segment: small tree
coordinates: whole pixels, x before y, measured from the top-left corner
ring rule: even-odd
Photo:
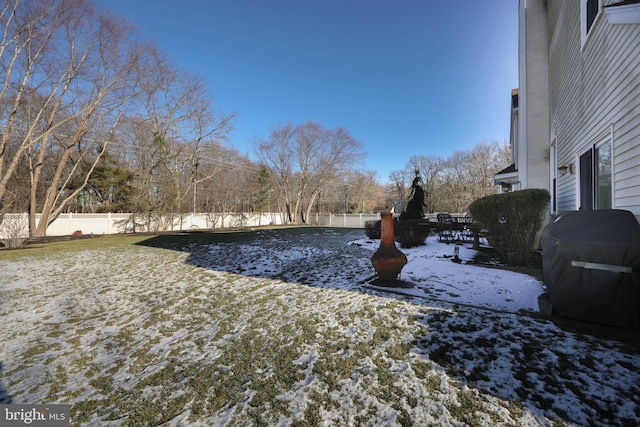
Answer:
[[[7,248],[16,249],[24,246],[28,239],[28,223],[24,215],[8,214],[0,214],[0,244]]]
[[[81,205],[77,207],[90,212],[126,212],[135,210],[133,198],[134,189],[130,184],[134,178],[134,173],[118,166],[114,158],[110,154],[104,153],[85,184],[85,177],[88,173],[87,169],[93,167],[92,162],[84,160],[80,162],[79,167],[81,174],[68,182],[67,189],[73,191],[80,187],[84,188],[78,195],[78,199]]]

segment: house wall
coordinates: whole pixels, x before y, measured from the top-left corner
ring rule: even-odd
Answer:
[[[520,101],[520,129],[517,165],[522,188],[538,188],[549,189],[549,158],[548,154],[549,140],[548,66],[548,47],[547,42],[548,36],[546,4],[545,0],[520,0],[519,69]]]
[[[631,210],[640,219],[640,24],[611,25],[603,11],[598,15],[584,44],[581,39],[581,15],[580,1],[548,0],[549,45],[549,93],[550,119],[557,135],[557,164],[573,164],[575,173],[568,173],[557,178],[557,200],[559,212],[578,209],[579,205],[579,156],[594,145],[608,138],[612,139],[613,163],[613,193],[612,208]],[[613,0],[606,0],[604,4],[611,4]]]

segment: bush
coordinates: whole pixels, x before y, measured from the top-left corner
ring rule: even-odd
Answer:
[[[487,229],[487,239],[504,261],[514,265],[532,265],[534,258],[534,246],[537,233],[541,230],[543,220],[547,211],[550,198],[549,191],[542,189],[528,189],[508,193],[491,195],[475,200],[469,207],[469,211],[482,228]]]
[[[427,238],[431,232],[430,225],[428,220],[394,220],[394,239],[400,244],[402,248],[407,248],[424,245]],[[366,236],[371,239],[381,239],[381,220],[373,220],[371,221],[366,221],[364,226]]]
[[[28,227],[26,219],[20,215],[8,214],[0,214],[0,244],[6,248],[15,249],[23,247],[28,239]]]
[[[373,220],[369,221],[366,221],[364,227],[366,236],[371,239],[380,239],[381,237],[381,220]]]
[[[394,237],[397,242],[399,242],[402,248],[409,248],[424,245],[426,240],[430,233],[430,226],[428,221],[424,220],[400,220],[398,221],[394,221]]]

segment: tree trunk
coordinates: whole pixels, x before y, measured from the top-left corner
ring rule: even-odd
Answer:
[[[307,219],[311,217],[311,211],[315,202],[316,199],[320,192],[320,189],[315,189],[312,193],[310,197],[309,203],[307,207],[306,214],[305,216]]]

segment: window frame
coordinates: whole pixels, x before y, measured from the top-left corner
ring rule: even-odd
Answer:
[[[557,137],[554,133],[549,149],[549,157],[550,171],[549,182],[550,188],[549,188],[551,200],[550,201],[550,213],[555,215],[558,211],[557,200],[557,187],[558,175],[557,170],[558,166],[557,157]]]
[[[581,31],[581,41],[582,47],[584,47],[593,31],[592,30],[599,20],[601,15],[603,14],[603,0],[580,0],[580,17],[581,21],[580,25]],[[590,23],[589,20],[590,4],[592,8],[595,1],[597,4],[597,10]]]
[[[611,138],[607,138],[594,146],[593,151],[593,180],[594,202],[594,209],[611,209],[613,206],[613,161],[612,157],[613,151],[613,143]],[[601,190],[601,179],[600,158],[601,158],[599,149],[607,144],[609,145],[608,152],[608,199],[606,205],[602,206],[603,200],[600,192]]]
[[[582,210],[591,210],[612,209],[614,206],[613,193],[614,195],[614,168],[613,161],[614,143],[611,135],[607,135],[591,146],[588,149],[577,156],[576,161],[578,165],[576,201],[577,209]],[[608,164],[609,170],[608,198],[603,199],[600,189],[600,176],[599,149],[609,143],[609,160]],[[585,207],[584,203],[590,205]]]

